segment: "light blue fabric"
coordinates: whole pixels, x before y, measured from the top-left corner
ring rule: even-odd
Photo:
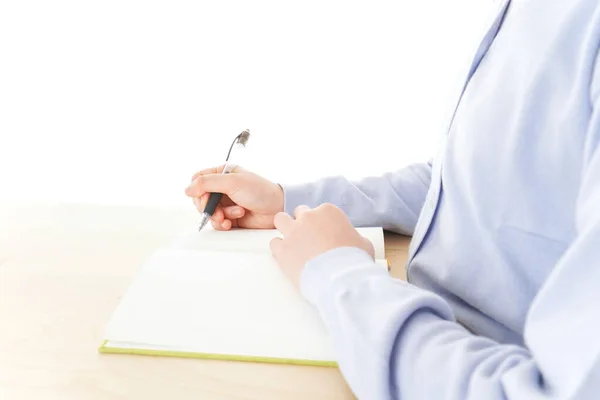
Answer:
[[[318,309],[333,338],[341,370],[359,399],[600,399],[600,65],[598,58],[600,39],[600,3],[596,0],[529,0],[513,12],[503,0],[476,55],[447,132],[442,135],[439,152],[430,163],[416,164],[387,175],[353,182],[337,176],[297,186],[284,185],[286,211],[290,213],[299,203],[314,206],[328,201],[341,207],[356,226],[378,226],[413,235],[407,268],[409,283],[390,278],[361,250],[354,248],[335,249],[307,263],[301,279],[302,294]]]

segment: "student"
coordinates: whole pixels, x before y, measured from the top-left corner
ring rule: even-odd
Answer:
[[[242,169],[222,177],[215,168],[197,173],[187,191],[201,209],[210,191],[227,193],[211,222],[216,229],[276,227],[284,237],[272,241],[272,252],[287,275],[318,310],[333,338],[341,371],[356,395],[362,399],[600,399],[600,3],[596,0],[513,0],[500,3],[498,15],[477,53],[455,113],[442,137],[439,152],[430,162],[411,166],[384,175],[352,182],[337,176],[301,185],[278,185]],[[407,267],[409,283],[393,279],[384,271],[373,267],[373,248],[352,226],[378,226],[413,236]]]

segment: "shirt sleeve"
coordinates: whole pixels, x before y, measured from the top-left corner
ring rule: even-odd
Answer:
[[[585,165],[576,211],[576,237],[555,266],[536,296],[529,310],[524,329],[525,346],[502,344],[485,337],[474,335],[456,323],[452,310],[443,298],[405,282],[393,279],[383,270],[377,267],[365,252],[357,248],[340,248],[332,250],[308,262],[303,271],[301,279],[301,292],[319,311],[332,337],[341,370],[356,395],[361,399],[542,399],[600,399],[600,208],[600,112],[596,109],[590,122],[590,132],[583,155]]]
[[[306,205],[310,207],[315,207],[323,203],[331,203],[341,208],[347,215],[354,226],[375,226],[403,234],[412,235],[418,218],[424,203],[431,180],[431,161],[424,163],[412,164],[395,172],[387,173],[377,177],[371,177],[356,181],[351,181],[341,176],[329,177],[313,182],[296,185],[282,185],[285,200],[284,207],[285,212],[292,214],[297,205]]]

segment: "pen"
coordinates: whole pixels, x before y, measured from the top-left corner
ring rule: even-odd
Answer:
[[[251,133],[246,129],[237,136],[232,143],[226,158],[224,168],[221,174],[228,174],[234,169],[235,165],[230,159],[231,157],[232,151],[238,150],[245,148]],[[212,216],[224,193],[211,193],[201,216],[201,220],[199,226],[199,232],[203,229]]]

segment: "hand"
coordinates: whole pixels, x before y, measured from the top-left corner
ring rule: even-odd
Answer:
[[[295,219],[282,212],[275,215],[274,224],[284,238],[274,238],[270,244],[273,255],[286,275],[299,287],[300,276],[303,268],[308,261],[330,250],[341,247],[357,247],[364,250],[374,258],[374,248],[372,242],[360,235],[347,218],[343,211],[331,204],[324,204],[314,209],[304,206],[299,206],[294,210]]]
[[[212,191],[224,194],[211,219],[212,226],[218,230],[228,230],[233,227],[263,229],[274,229],[274,215],[284,210],[284,194],[281,186],[257,175],[247,171],[237,165],[230,174],[221,174],[224,166],[202,170],[192,176],[192,182],[185,190],[186,196],[193,197],[197,210],[202,213]]]

